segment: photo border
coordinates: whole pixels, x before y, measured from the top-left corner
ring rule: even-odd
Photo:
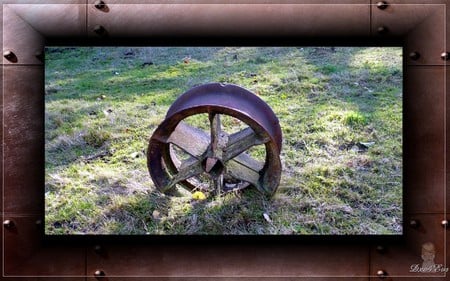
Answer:
[[[387,46],[398,44],[398,37],[386,38],[387,37],[380,38],[370,33],[369,37],[344,37],[340,36],[334,38],[330,37],[326,38],[303,38],[294,40],[298,44],[304,45],[308,42],[313,42],[317,45],[332,46],[341,46],[352,41],[352,46],[360,44],[362,45],[373,44],[373,45],[380,44]],[[75,35],[64,38],[58,35],[54,38],[44,38],[45,45],[65,45],[76,42],[80,45],[122,45],[125,43],[133,42],[132,38],[117,38],[112,41],[106,41],[102,38],[93,38],[88,35],[87,29],[84,36]],[[319,236],[317,240],[313,239],[312,243],[327,244],[329,243],[346,245],[353,244],[359,244],[365,247],[370,247],[375,243],[388,245],[399,242],[396,238],[395,241],[389,241],[389,237],[385,237],[377,236],[373,239],[363,239],[359,241],[355,241],[355,237],[346,237],[342,240],[338,239],[334,241],[324,241],[324,236]],[[446,85],[447,74],[446,64],[437,66],[443,66],[444,70],[444,104],[443,108],[444,124],[444,149],[443,178],[444,207],[443,214],[445,219],[447,215],[446,210],[447,203],[446,198],[446,188],[448,179],[446,175],[448,167],[446,163],[447,159],[447,149],[446,145],[447,141],[446,137],[447,133],[447,103],[446,94],[447,90]],[[203,45],[212,39],[208,36],[204,37],[185,36],[185,37],[173,39],[160,37],[160,38],[152,38],[148,41],[140,41],[140,44],[146,45],[151,42],[153,46],[158,45],[171,44],[187,42],[194,39],[199,45]],[[5,189],[10,187],[5,187],[5,151],[3,148],[2,159],[3,176],[2,217],[6,219],[13,217],[41,218],[42,214],[31,212],[9,213],[5,213]],[[85,237],[78,241],[72,241],[83,249],[91,248],[93,244],[103,243],[101,244],[118,243],[122,245],[127,245],[130,241],[125,235],[124,239],[105,241],[105,237],[96,237],[100,239]],[[272,36],[267,38],[261,37],[246,38],[238,37],[235,38],[228,36],[224,41],[219,38],[214,38],[216,43],[221,46],[225,42],[240,42],[240,45],[251,45],[257,43],[274,41]],[[51,275],[10,275],[5,272],[5,248],[7,243],[5,241],[5,233],[10,229],[3,229],[2,238],[2,256],[3,276],[26,277],[36,276],[39,277],[57,277],[57,274]],[[311,241],[302,242],[296,239],[292,240],[288,239],[283,241],[276,241],[272,238],[265,241],[254,241],[251,236],[248,242],[259,244],[267,242],[278,244],[305,243],[311,243]],[[404,225],[403,233],[408,232],[405,218],[416,214],[412,213],[406,214],[407,199],[408,193],[404,183],[403,203]],[[65,246],[60,243],[65,241],[47,241],[39,247],[54,247],[60,247],[64,252]],[[39,66],[44,67],[36,59],[36,55],[32,54],[27,57],[32,63],[21,65],[25,67],[32,66]],[[2,134],[3,146],[5,148],[5,119],[9,118],[5,114],[5,109],[2,114],[3,120]],[[425,275],[388,275],[394,277],[437,277],[433,275],[429,276]],[[282,46],[293,41],[289,36],[284,38],[277,38],[277,42],[283,42]],[[75,4],[74,5],[84,5],[86,12],[86,28],[88,28],[88,9],[91,4]],[[9,63],[4,61],[2,68],[2,82],[4,81],[4,72],[6,67],[14,67]],[[144,245],[149,243],[148,239],[144,240],[137,239],[136,241],[132,241],[133,244]],[[218,241],[212,240],[207,242],[209,247],[214,247],[218,243],[222,243],[225,241]],[[369,275],[345,276],[333,276],[336,277],[377,277],[377,275],[371,275],[369,271]],[[373,14],[372,10],[376,8],[376,4],[367,4],[370,8],[370,20],[372,20]],[[3,29],[5,26],[5,5],[12,5],[10,4],[2,4],[3,16]],[[85,275],[75,275],[75,277],[92,277],[92,275],[87,275],[88,266],[86,264]],[[447,20],[446,9],[446,4],[432,4],[444,7],[444,19]],[[447,254],[446,247],[446,236],[444,233],[444,261]],[[177,235],[175,243],[179,243],[181,246],[188,242],[195,242],[189,241],[178,240]],[[189,276],[187,277],[240,277],[238,276]],[[126,277],[124,276],[138,277],[134,275],[108,275],[108,277]],[[165,275],[163,276],[146,276],[149,277],[186,277],[184,276]],[[446,45],[446,27],[444,22],[444,48]],[[415,67],[414,65],[408,64],[404,57],[404,67]],[[5,30],[2,29],[3,33],[3,48],[5,51]],[[2,83],[3,96],[3,104],[4,106],[5,88],[4,82]],[[327,275],[319,275],[312,275],[315,277],[334,277]],[[174,243],[173,239],[169,237],[166,243]],[[300,276],[284,276],[276,275],[275,277],[302,277]],[[239,244],[241,241],[227,241],[228,244],[234,242]],[[73,275],[62,275],[59,277],[69,277]],[[28,23],[34,30],[39,28],[33,28],[32,24]],[[156,243],[165,242],[163,241],[153,241]],[[67,235],[62,239],[67,241]],[[316,4],[321,6],[330,4]],[[42,235],[43,228],[39,231]],[[304,238],[304,236],[296,236],[295,238],[299,237]],[[137,45],[136,41],[131,45]],[[23,260],[17,260],[18,264]],[[256,276],[246,276],[249,277],[258,277]],[[425,4],[416,4],[420,6]],[[227,236],[227,240],[231,237]],[[44,41],[39,41],[40,44]],[[403,75],[406,75],[404,70]],[[85,256],[89,255],[86,252]],[[198,2],[193,4],[199,4]],[[409,46],[403,46],[406,48]],[[86,241],[84,238],[88,238]]]

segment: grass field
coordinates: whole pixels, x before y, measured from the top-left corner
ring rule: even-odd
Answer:
[[[53,48],[46,49],[45,100],[45,228],[46,234],[341,234],[401,234],[402,227],[402,48],[351,48],[347,47],[261,48],[216,47],[212,48],[93,48]],[[283,146],[280,158],[283,166],[281,182],[274,197],[268,200],[252,187],[219,197],[208,195],[205,200],[197,200],[187,193],[182,196],[164,195],[155,189],[147,168],[146,151],[149,139],[158,125],[163,121],[168,108],[181,94],[194,86],[211,82],[217,82],[237,84],[253,92],[270,105],[279,119],[283,134]]]

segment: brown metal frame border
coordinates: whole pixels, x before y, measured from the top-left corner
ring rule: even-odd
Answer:
[[[82,10],[84,6],[85,16],[85,28],[79,29],[75,28],[66,34],[62,34],[55,31],[59,26],[55,25],[53,30],[55,33],[48,37],[39,33],[37,30],[42,30],[43,27],[45,31],[51,33],[52,29],[42,25],[43,18],[34,17],[32,22],[26,22],[23,15],[18,16],[19,21],[22,20],[26,24],[22,26],[12,26],[12,28],[18,28],[17,34],[15,36],[25,35],[25,41],[22,48],[26,50],[27,52],[17,54],[13,53],[13,56],[19,57],[19,59],[23,58],[27,62],[21,65],[21,60],[15,62],[7,58],[3,59],[2,70],[3,75],[6,68],[27,68],[42,65],[39,59],[38,50],[30,52],[29,45],[25,43],[31,42],[32,43],[38,42],[37,46],[43,44],[45,40],[53,36],[57,38],[61,38],[65,36],[70,38],[74,41],[83,41],[83,39],[81,38],[92,37],[92,33],[88,30],[89,22],[88,10],[94,4],[89,0],[74,1],[66,0],[63,5],[81,5]],[[432,211],[430,214],[443,215],[442,219],[446,220],[448,205],[447,199],[448,195],[445,195],[447,185],[448,189],[449,176],[448,161],[446,147],[448,133],[448,120],[450,117],[450,112],[448,104],[449,102],[446,96],[448,91],[446,87],[449,78],[443,77],[448,80],[444,80],[444,100],[443,98],[444,118],[443,132],[444,140],[443,142],[444,146],[444,161],[442,175],[444,179],[443,191],[444,197],[444,208],[443,213],[436,213]],[[36,218],[37,222],[42,215],[33,207],[23,212],[24,211],[5,212],[5,204],[2,202],[2,218],[6,219],[10,218],[16,218],[34,221]],[[3,270],[2,272],[3,276],[33,276],[33,274],[26,274],[22,275],[18,274],[5,274],[5,265],[4,267],[5,257],[4,252],[6,245],[4,240],[5,238],[5,232],[10,231],[6,226],[2,231],[2,258]],[[379,29],[375,30],[373,24],[374,11],[376,8],[376,2],[370,3],[369,1],[365,1],[370,8],[370,21],[369,25],[371,28],[371,34],[372,38],[379,36],[374,32],[379,32],[383,33],[383,31]],[[87,263],[82,270],[75,270],[85,273],[81,275],[63,274],[63,276],[89,277],[93,275],[87,273],[89,267]],[[4,24],[8,23],[8,19],[3,18],[2,35],[2,44],[4,48],[7,47],[9,42],[5,42],[5,31],[4,26],[11,27]],[[443,51],[448,50],[446,36],[447,31],[446,28],[446,24],[449,20],[445,14],[444,19],[444,40],[443,42],[444,46]],[[369,274],[362,276],[352,276],[355,277],[362,277],[366,278],[371,277],[377,277],[376,273],[381,270],[374,271],[369,264]],[[429,215],[426,209],[418,212],[407,213],[409,218],[412,214],[412,217],[418,216]],[[3,142],[2,161],[2,172],[6,172],[5,168],[7,169],[10,167],[5,167],[5,158],[3,158],[5,154],[5,142]],[[5,6],[7,10],[9,4],[14,4],[19,1],[7,1],[2,6],[2,15],[4,18],[5,12]],[[83,255],[86,259],[89,254],[87,251],[88,244],[83,244],[81,247],[82,257]],[[9,117],[2,114],[2,138],[4,141],[5,129],[5,120]],[[431,64],[432,67],[443,67],[443,71],[444,75],[447,75],[446,70],[446,64]],[[46,258],[50,260],[56,257],[50,256],[44,251],[43,255],[37,257],[37,259]],[[157,4],[162,2],[160,1],[147,1],[143,0],[141,1],[133,1],[134,4],[147,3],[151,2]],[[5,176],[2,173],[2,182],[3,192],[2,201],[3,201],[5,197],[4,194],[6,186],[4,184]],[[227,1],[227,3],[231,3],[238,4],[247,2],[248,4],[256,2],[252,1]],[[447,9],[447,1],[433,1],[438,5],[442,5]],[[54,277],[58,276],[58,272],[52,272],[54,273],[49,275],[43,274],[37,274],[37,276],[50,276]],[[193,1],[195,5],[206,4],[211,1]],[[25,1],[26,3],[37,4],[44,4],[43,1]],[[408,228],[406,222],[404,224],[405,232],[409,232],[416,231]],[[284,1],[285,4],[299,4],[298,1]],[[339,1],[339,4],[344,5],[350,5],[349,1]],[[18,259],[18,263],[28,261],[28,257],[26,260],[21,259],[19,252]],[[408,60],[407,67],[412,67],[416,64]],[[62,3],[54,0],[53,3],[45,0],[45,4],[51,4]],[[329,275],[315,274],[316,277],[332,277]],[[427,277],[423,275],[412,275],[410,276],[403,276],[406,277]],[[382,38],[379,42],[388,42],[390,38]],[[70,247],[60,248],[61,252],[67,251]],[[329,1],[322,1],[321,5],[329,5]],[[313,1],[301,1],[301,4],[308,4]],[[446,246],[446,236],[448,233],[444,235],[444,249]],[[408,251],[408,245],[404,245],[402,249]],[[5,94],[4,89],[5,85],[3,85],[3,104],[4,106],[4,96]],[[381,252],[381,248],[377,246],[376,248],[377,252]],[[97,40],[89,41],[88,39],[87,43],[92,42],[102,42]],[[404,197],[408,204],[407,192]],[[326,251],[327,250],[316,246],[321,251]],[[31,31],[32,29],[37,33],[26,33]],[[392,275],[387,272],[390,276],[401,277],[398,275]],[[35,251],[38,255],[40,254],[39,249]],[[351,42],[352,34],[348,34]],[[62,257],[68,256],[70,254],[63,254]],[[10,54],[4,54],[4,57],[10,56]],[[134,276],[125,274],[119,276]],[[6,110],[2,106],[3,114]],[[216,1],[216,4],[223,2],[221,1]],[[267,1],[259,1],[262,3],[267,3]],[[415,1],[419,5],[423,4],[419,2]],[[444,258],[444,264],[448,262]],[[4,80],[4,76],[2,76],[2,83]],[[420,62],[417,67],[421,67]],[[424,64],[425,66],[429,66],[430,64]],[[368,244],[365,246],[370,246],[373,244]],[[369,257],[369,263],[371,262],[371,258]],[[21,266],[23,264],[17,264],[17,266]],[[282,275],[277,275],[277,277],[282,277]],[[170,2],[177,3],[177,1],[172,1]],[[64,17],[58,19],[61,21]],[[348,38],[343,40],[344,43]],[[413,25],[413,29],[417,27]],[[408,30],[409,34],[412,30]],[[35,45],[31,45],[32,47],[36,47]],[[406,45],[406,49],[410,46]],[[424,48],[425,52],[428,48]],[[174,276],[169,274],[166,276]],[[408,210],[404,209],[405,213]],[[448,256],[448,253],[443,254]],[[374,254],[372,252],[369,256]],[[381,33],[380,36],[384,36]],[[47,246],[41,246],[45,248]],[[288,258],[290,255],[286,255]],[[387,30],[389,31],[389,26]]]

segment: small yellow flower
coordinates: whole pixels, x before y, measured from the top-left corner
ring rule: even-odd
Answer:
[[[192,194],[192,198],[195,200],[204,200],[206,199],[206,195],[202,192],[201,191],[197,191]]]
[[[187,203],[183,205],[182,210],[182,211],[186,213],[190,211],[192,209],[192,205],[188,203]]]

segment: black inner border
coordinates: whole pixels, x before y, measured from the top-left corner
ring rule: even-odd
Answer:
[[[45,235],[45,222],[41,225],[39,230],[42,241],[45,245],[55,246],[69,243],[86,245],[111,244],[127,245],[144,244],[179,244],[184,245],[192,243],[200,243],[208,245],[223,244],[229,245],[250,244],[262,244],[266,243],[277,244],[350,244],[361,244],[365,245],[374,243],[386,245],[393,244],[404,244],[406,240],[406,220],[408,212],[406,203],[408,195],[406,185],[407,181],[406,168],[408,164],[406,150],[408,140],[404,138],[407,125],[405,121],[405,92],[407,61],[405,52],[406,48],[405,38],[395,37],[330,37],[326,38],[284,37],[210,37],[192,36],[172,37],[120,38],[116,37],[111,38],[106,35],[93,38],[46,38],[44,47],[103,47],[107,46],[118,47],[202,47],[236,46],[249,47],[253,46],[282,47],[403,47],[403,78],[402,87],[403,93],[402,132],[403,138],[402,142],[403,146],[402,207],[402,233],[397,235],[375,235],[371,234],[365,235],[112,235]],[[45,160],[44,156],[41,176],[45,177]],[[45,204],[42,204],[42,216],[45,220]],[[41,202],[45,202],[45,195],[42,191]]]

